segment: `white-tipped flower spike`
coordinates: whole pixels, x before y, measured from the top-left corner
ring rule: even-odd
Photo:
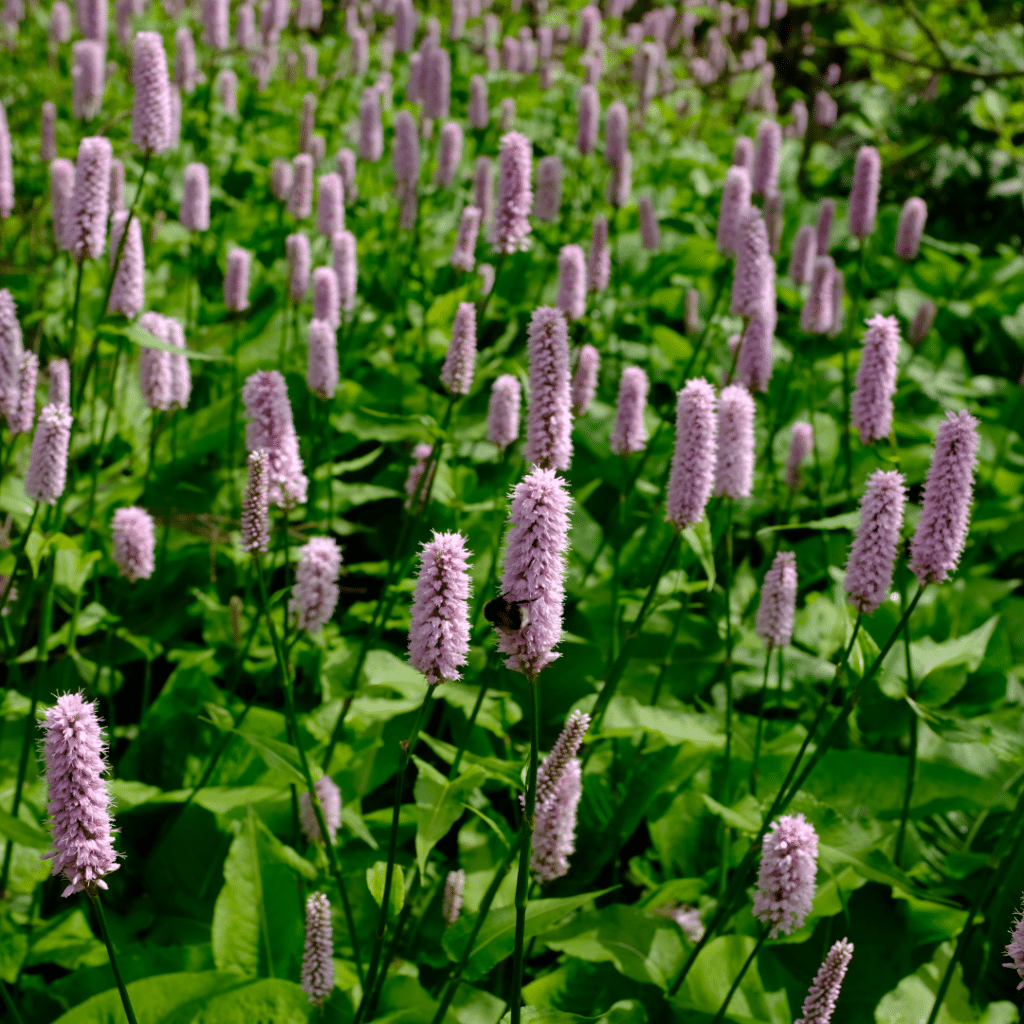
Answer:
[[[322,320],[312,319],[308,328],[307,383],[312,393],[324,400],[333,399],[339,383],[339,372],[337,346],[335,330],[330,324]]]
[[[793,1024],[828,1024],[831,1020],[843,981],[854,952],[854,945],[844,938],[834,943],[817,973],[802,1006],[802,1016]]]
[[[715,472],[717,439],[716,399],[713,386],[701,377],[689,380],[678,393],[677,407],[676,438],[666,504],[666,520],[681,530],[694,525],[703,518],[705,506],[711,495]]]
[[[69,235],[72,224],[73,200],[75,173],[75,165],[69,160],[58,158],[52,160],[49,167],[51,209],[55,243],[58,249],[66,250],[70,247]]]
[[[76,167],[70,220],[67,226],[66,242],[73,257],[78,262],[88,258],[98,258],[103,252],[106,242],[106,233],[109,210],[110,169],[112,154],[111,142],[106,137],[85,137],[80,142]]]
[[[774,821],[762,841],[762,857],[759,870],[757,890],[752,909],[754,916],[763,922],[771,924],[770,937],[775,938],[780,934],[789,935],[800,928],[812,908],[817,870],[818,838],[814,829],[801,814],[784,816]]]
[[[261,449],[251,453],[248,458],[248,475],[245,493],[242,504],[240,525],[243,550],[254,553],[259,552],[264,553],[268,550],[269,540],[269,458],[266,450]]]
[[[459,919],[463,902],[463,895],[465,883],[465,872],[462,868],[448,872],[446,878],[442,904],[442,915],[447,925],[452,925]]]
[[[722,389],[718,404],[718,442],[714,493],[718,496],[724,496],[735,499],[749,496],[752,490],[754,454],[754,426],[755,402],[744,386],[731,385]]]
[[[309,289],[311,269],[311,256],[310,245],[308,237],[301,233],[291,233],[286,238],[286,258],[289,269],[289,294],[292,302],[299,303],[304,300]]]
[[[569,320],[577,320],[584,316],[586,309],[587,281],[586,258],[582,249],[577,245],[572,244],[561,247],[558,262],[558,291],[556,303]]]
[[[799,490],[802,485],[802,480],[799,470],[800,464],[813,451],[814,439],[813,428],[810,423],[798,422],[793,425],[789,452],[786,464],[786,479],[787,487],[792,491]]]
[[[293,592],[292,607],[296,614],[298,627],[312,634],[318,632],[333,616],[339,596],[338,578],[342,559],[341,551],[337,543],[332,538],[318,537],[310,540],[300,551]],[[335,815],[328,815],[326,805],[324,809],[329,831],[337,831],[337,819]],[[338,801],[338,811],[340,815],[340,795]],[[325,793],[320,792],[322,801]]]
[[[147,405],[152,409],[161,411],[169,409],[172,403],[172,391],[173,377],[171,365],[171,353],[161,349],[145,347],[140,353],[140,387]],[[140,318],[139,326],[153,334],[158,340],[166,344],[171,344],[167,318],[150,310]]]
[[[537,172],[537,189],[534,201],[533,215],[542,221],[553,222],[558,218],[561,206],[563,169],[561,159],[557,156],[543,157],[538,163]]]
[[[121,575],[133,583],[141,579],[149,579],[155,570],[155,529],[152,517],[145,509],[138,507],[124,507],[116,510],[112,522],[112,547],[113,557]]]
[[[467,663],[470,634],[469,612],[470,582],[468,553],[463,536],[458,533],[439,533],[435,531],[430,541],[424,545],[413,601],[409,637],[409,659],[412,666],[425,675],[428,686],[461,678],[459,668]]]
[[[470,273],[475,267],[475,251],[481,219],[481,211],[477,206],[467,205],[462,211],[455,244],[449,262],[455,268]]]
[[[531,142],[519,132],[510,132],[502,137],[500,147],[500,169],[497,204],[493,229],[493,240],[497,253],[510,254],[526,249],[529,243],[527,237],[531,230],[528,217],[532,207],[531,166]]]
[[[312,156],[307,153],[300,153],[293,158],[292,165],[292,181],[287,201],[287,211],[295,218],[301,220],[309,217],[312,211],[314,162]]]
[[[332,252],[333,266],[338,286],[338,299],[341,312],[349,312],[354,309],[358,288],[357,245],[354,233],[347,231],[341,231],[332,238]]]
[[[183,176],[184,191],[179,217],[181,223],[188,231],[208,231],[210,224],[210,207],[209,174],[207,166],[202,163],[196,162],[186,165]]]
[[[471,389],[475,370],[476,350],[476,308],[473,302],[464,302],[459,304],[453,324],[452,335],[440,377],[441,382],[451,394],[468,395]]]
[[[528,410],[526,460],[532,464],[545,468],[568,470],[572,460],[570,379],[569,371],[568,328],[561,310],[550,307],[539,307],[532,315],[528,333],[528,349],[530,384],[530,401]]]
[[[488,440],[503,450],[519,438],[520,429],[521,386],[519,380],[511,374],[502,374],[494,382],[489,403],[488,418]]]
[[[57,157],[56,136],[56,105],[51,101],[44,101],[41,108],[40,139],[40,157],[48,163]]]
[[[119,868],[112,840],[113,832],[109,810],[109,790],[104,778],[107,772],[106,747],[93,703],[85,701],[79,692],[58,696],[55,706],[46,711],[44,748],[49,801],[48,806],[54,849],[44,856],[53,860],[52,875],[63,874],[69,883],[61,896],[108,887],[103,878]]]
[[[71,71],[73,84],[72,107],[73,116],[78,120],[91,121],[99,114],[102,104],[106,76],[105,57],[105,47],[98,42],[86,39],[77,41],[73,44],[72,51],[74,64]]]
[[[226,272],[223,285],[225,306],[230,312],[241,312],[248,308],[249,300],[250,275],[252,256],[248,250],[237,247],[228,252]]]
[[[616,425],[610,437],[610,447],[612,452],[619,455],[626,455],[632,452],[642,451],[646,445],[648,437],[644,421],[644,416],[650,384],[646,373],[640,367],[628,367],[623,370],[620,380],[617,407]]]
[[[761,589],[760,600],[756,618],[755,631],[768,645],[769,649],[783,647],[790,643],[794,626],[795,608],[798,586],[796,555],[792,552],[779,552],[775,556],[771,567],[766,572]]]
[[[141,228],[138,217],[132,217],[121,252],[120,262],[116,262],[118,250],[121,245],[121,237],[125,230],[125,224],[130,215],[128,211],[114,213],[111,222],[110,263],[112,270],[116,263],[117,268],[110,294],[108,312],[122,314],[132,320],[142,309],[145,301],[145,261]]]
[[[312,273],[314,317],[328,323],[335,332],[339,328],[341,320],[341,308],[337,276],[332,267],[318,267]]]
[[[135,38],[133,68],[133,81],[135,90],[132,123],[132,142],[145,152],[156,154],[169,149],[172,143],[171,89],[168,76],[167,61],[161,35],[156,32],[138,32]]]
[[[28,469],[25,480],[25,492],[31,500],[55,506],[66,486],[68,454],[72,422],[71,413],[65,408],[50,404],[44,407],[40,413],[33,439]]]
[[[301,986],[308,996],[310,1003],[321,1009],[334,988],[333,933],[329,899],[322,893],[313,893],[307,898],[306,907],[305,942],[301,974]]]
[[[319,183],[317,205],[317,225],[319,232],[329,238],[345,229],[344,189],[341,177],[338,173],[332,172],[319,177]]]

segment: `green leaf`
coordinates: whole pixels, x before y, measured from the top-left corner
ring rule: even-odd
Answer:
[[[386,881],[387,863],[383,861],[376,861],[372,867],[366,869],[366,878],[367,886],[378,907],[382,905]],[[392,881],[390,896],[390,914],[398,914],[404,905],[405,893],[404,873],[401,865],[396,863],[393,868]]]
[[[367,827],[362,816],[347,804],[342,807],[341,816],[342,824],[347,827],[355,836],[365,842],[374,850],[378,849],[379,845]]]
[[[479,768],[488,778],[520,790],[526,789],[522,776],[522,766],[519,762],[501,760],[497,758],[484,757],[465,749],[460,769],[463,774],[471,767]],[[453,764],[457,751],[455,746],[422,733],[420,739],[436,754],[449,765]]]
[[[24,821],[15,818],[6,812],[0,810],[0,834],[16,843],[36,849],[49,849],[52,845],[52,841],[49,835],[37,827]]]
[[[478,935],[470,958],[466,976],[471,980],[485,975],[514,951],[516,907],[508,906],[490,911]],[[553,927],[574,911],[613,890],[607,889],[568,897],[532,900],[527,903],[525,938],[531,938]],[[475,915],[463,914],[456,923],[445,931],[442,941],[445,950],[452,961],[460,959],[475,922]]]
[[[108,961],[105,945],[94,934],[80,906],[40,923],[32,930],[28,955],[25,962],[26,967],[41,964],[55,964],[68,970],[74,970],[83,966],[100,966]]]
[[[182,348],[162,342],[151,333],[137,323],[127,325],[121,330],[121,334],[134,344],[144,348],[157,349],[185,356],[190,359],[204,361],[216,361],[225,362],[229,360],[227,355],[204,353],[188,348]]]
[[[755,834],[760,830],[762,821],[761,804],[752,796],[748,793],[736,803],[732,808],[726,807],[704,793],[703,798],[711,813],[721,818],[727,825],[744,833]]]
[[[486,775],[480,768],[472,767],[451,781],[423,760],[413,756],[418,772],[414,790],[414,798],[419,811],[416,836],[416,852],[421,874],[425,875],[427,859],[431,850],[443,838],[462,815],[466,798],[485,781]]]
[[[85,584],[91,575],[93,565],[101,556],[101,552],[96,550],[85,552],[77,548],[69,548],[56,551],[54,581],[57,585],[65,587],[74,594],[81,594]]]
[[[650,915],[637,907],[618,903],[596,910],[584,912],[564,926],[542,933],[541,940],[550,948],[590,962],[612,962],[620,973],[642,984],[653,984],[663,989],[668,988],[679,969],[684,951],[684,943],[679,926],[663,917]]]
[[[206,711],[207,720],[223,733],[229,733],[233,731],[235,727],[235,723],[233,715],[225,708],[212,702],[208,701],[203,704]]]
[[[966,683],[968,673],[977,672],[1000,617],[994,614],[983,624],[965,635],[937,643],[928,636],[911,643],[911,666],[916,686],[920,686],[916,699],[923,704],[938,707],[950,700]],[[900,660],[896,671],[905,671],[904,662]],[[943,671],[960,668],[960,671]]]
[[[716,574],[714,558],[714,546],[709,523],[706,516],[699,523],[682,531],[682,535],[700,561],[707,578],[707,590],[713,590],[716,579]]]
[[[235,733],[256,749],[270,767],[289,777],[291,781],[306,790],[306,778],[301,769],[301,760],[298,750],[292,745],[268,737],[240,731]],[[310,764],[311,773],[315,783],[322,773],[319,768]]]

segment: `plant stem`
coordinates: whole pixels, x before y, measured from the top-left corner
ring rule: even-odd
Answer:
[[[401,753],[397,770],[385,881],[369,966],[367,972],[363,998],[355,1018],[357,1024],[369,1008],[369,1001],[375,986],[378,971],[381,967],[381,956],[390,908],[390,899],[398,841],[400,815],[406,770],[418,740],[420,732],[425,726],[434,693],[434,687],[428,687],[417,715],[413,729],[408,740],[400,742]]]
[[[683,617],[689,606],[689,595],[685,593],[683,598],[679,602],[679,608],[676,615],[666,652],[649,702],[651,706],[656,706],[658,702],[665,677],[672,663],[675,648]]]
[[[467,746],[479,712],[488,689],[488,681],[489,675],[487,666],[481,682],[479,692],[471,714],[468,719],[464,737],[458,748],[449,773],[449,778],[454,779],[457,775],[459,767]]]
[[[482,328],[491,296],[495,293],[500,273],[506,258],[505,254],[501,252],[496,263],[494,281],[490,290],[484,298],[477,315],[478,323]]]
[[[0,995],[8,1011],[16,1024],[23,1024],[22,1018],[11,996],[7,985],[4,981],[0,980]]]
[[[413,890],[418,884],[418,865],[414,870],[412,878],[407,886],[402,910],[397,921],[387,952],[383,959],[384,964],[391,964],[394,960],[399,941],[413,909],[413,903],[410,897]],[[386,969],[380,971],[371,999],[367,1015],[368,1020],[373,1019],[387,975]]]
[[[44,682],[49,655],[48,644],[52,627],[54,593],[53,582],[55,566],[55,558],[51,556],[41,608],[35,671],[33,675],[30,692],[30,708],[26,721],[11,812],[11,816],[17,819],[23,792],[29,755],[36,728],[36,712],[41,689],[40,683]],[[2,870],[0,874],[0,899],[6,896],[14,844],[9,838],[6,845]]]
[[[725,662],[726,686],[726,695],[724,769],[722,787],[723,802],[728,805],[730,790],[729,782],[731,763],[732,722],[733,712],[732,673],[731,583],[733,550],[733,498],[726,497],[727,514],[725,577],[724,582],[726,633],[726,658]]]
[[[310,797],[311,805],[315,814],[332,873],[336,881],[341,896],[358,976],[361,984],[364,982],[359,945],[346,886],[338,863],[333,841],[327,826],[319,796],[312,778],[307,758],[298,730],[292,685],[282,647],[270,611],[261,560],[258,554],[254,554],[254,562],[259,589],[262,611],[268,626],[284,692],[286,716],[293,733],[302,771]]]
[[[752,795],[756,795],[756,783],[762,738],[763,724],[771,657],[773,651],[770,642],[766,654],[765,668],[762,685],[752,764],[750,775],[750,791]],[[781,689],[781,661],[780,663],[779,685]]]
[[[36,502],[28,524],[20,539],[19,545],[16,553],[15,562],[5,586],[0,596],[0,609],[5,606],[19,569],[25,550],[28,539],[40,508],[40,503]]]
[[[917,766],[917,756],[919,723],[916,709],[911,705],[910,740],[907,775],[904,798],[894,855],[894,863],[900,868],[905,836]],[[910,644],[909,622],[904,626],[904,645],[908,695],[911,700],[917,698],[913,680]],[[901,606],[905,606],[905,588],[901,586]]]
[[[620,654],[609,670],[592,712],[592,728],[598,728],[601,723],[629,660],[633,641],[642,629],[659,583],[679,545],[680,532],[675,529],[662,560],[649,588],[636,620],[624,640]]]
[[[539,742],[539,692],[535,676],[528,677],[531,694],[531,747],[524,815],[522,827],[523,835],[521,846],[515,899],[516,919],[513,959],[513,974],[509,1001],[511,1017],[510,1024],[520,1024],[521,1014],[521,993],[524,961],[523,952],[530,862],[531,858],[535,808]]]
[[[732,264],[727,262],[719,278],[716,289],[704,328],[695,344],[693,352],[683,372],[683,383],[688,378],[704,346],[720,301],[732,274]]]
[[[765,928],[759,937],[754,948],[738,973],[714,1019],[712,1024],[718,1024],[724,1017],[731,1001],[739,987],[744,977],[760,950],[767,937],[769,929]]]
[[[98,889],[94,886],[86,891],[97,917],[102,937],[107,949],[109,961],[129,1024],[137,1024],[137,1020],[124,982],[119,969],[114,948],[109,935],[101,902]]]

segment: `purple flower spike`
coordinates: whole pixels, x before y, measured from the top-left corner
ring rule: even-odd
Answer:
[[[279,202],[287,203],[294,181],[294,173],[291,162],[275,158],[271,165],[271,173],[270,186],[272,194]]]
[[[773,318],[759,310],[750,317],[743,335],[736,364],[736,377],[746,388],[767,393],[773,369],[772,341],[773,337]]]
[[[443,125],[440,135],[440,149],[435,177],[435,184],[443,189],[451,186],[455,180],[461,160],[464,140],[462,129],[458,122],[450,121]]]
[[[289,295],[292,303],[299,303],[304,300],[309,288],[311,269],[311,258],[310,243],[308,237],[301,233],[291,233],[286,238],[286,257],[289,268]]]
[[[830,251],[830,238],[836,207],[835,199],[827,198],[822,200],[816,225],[816,248],[818,257],[828,255]]]
[[[876,148],[869,146],[862,146],[857,154],[848,210],[850,232],[862,240],[874,230],[880,184],[881,167],[880,156]]]
[[[332,238],[332,247],[333,267],[337,279],[340,308],[346,313],[354,310],[358,289],[357,244],[354,234],[349,231],[341,231]]]
[[[432,446],[425,443],[420,443],[415,446],[412,453],[414,462],[409,469],[405,485],[406,492],[409,497],[405,504],[406,509],[412,506],[412,500],[419,488],[420,491],[417,508],[421,510],[425,505],[437,467],[436,462],[431,466],[430,475],[421,488],[420,483],[428,461],[433,451]]]
[[[18,376],[17,411],[8,423],[13,434],[31,432],[35,419],[35,405],[39,363],[36,354],[30,351],[23,354]]]
[[[723,495],[734,499],[749,496],[752,488],[754,452],[754,421],[755,407],[753,398],[744,386],[730,385],[722,390],[718,404],[718,441],[714,493],[719,496]]]
[[[307,897],[305,915],[305,941],[301,974],[301,986],[308,996],[311,1004],[321,1009],[334,988],[334,953],[330,903],[326,895],[318,892]]]
[[[618,209],[622,209],[628,205],[632,188],[632,153],[626,149],[621,155],[617,163],[613,165],[606,196],[608,203]]]
[[[828,1024],[831,1020],[844,978],[854,951],[854,945],[844,938],[834,943],[817,973],[802,1007],[802,1016],[793,1024]]]
[[[179,218],[183,226],[190,231],[208,231],[210,223],[209,171],[204,163],[192,163],[186,166],[183,177],[184,185],[184,192]]]
[[[66,241],[73,257],[77,262],[102,255],[106,242],[106,233],[109,207],[110,171],[112,155],[111,143],[106,137],[86,137],[80,141],[75,172],[71,214],[67,228]]]
[[[342,558],[341,550],[333,538],[315,537],[305,544],[300,552],[292,598],[292,603],[297,616],[297,626],[311,634],[317,633],[333,616],[339,594],[338,579]],[[328,817],[329,829],[332,821]]]
[[[505,601],[519,609],[523,624],[516,631],[503,626],[498,629],[498,647],[506,657],[506,667],[533,677],[558,656],[553,649],[561,639],[563,615],[565,554],[568,541],[570,496],[554,469],[536,467],[513,489],[509,521],[511,525],[505,559],[501,595]]]
[[[944,582],[957,566],[966,541],[971,502],[978,441],[978,420],[965,411],[955,414],[950,412],[939,428],[933,457],[924,488],[922,513],[911,546],[911,568],[921,585],[933,582]]]
[[[860,504],[860,518],[855,533],[846,569],[845,587],[851,603],[862,613],[869,614],[875,611],[889,595],[902,524],[907,493],[904,477],[900,472],[877,470],[868,478],[866,490]]]
[[[851,422],[858,431],[863,445],[889,436],[893,417],[893,397],[896,391],[897,361],[900,336],[897,318],[877,315],[867,321],[868,330],[864,339],[862,355],[856,378],[856,387],[850,402]]]
[[[525,136],[517,132],[510,132],[502,137],[500,148],[500,169],[497,204],[493,229],[493,238],[495,249],[498,253],[511,254],[528,248],[527,236],[531,230],[528,217],[532,207],[531,172],[531,144]]]
[[[924,200],[918,197],[911,197],[904,203],[899,220],[895,245],[895,253],[898,258],[907,261],[915,259],[918,254],[921,238],[927,218],[927,205]]]
[[[269,500],[282,507],[306,503],[308,481],[303,471],[285,380],[278,371],[257,371],[247,379],[242,392],[247,414],[251,419],[246,428],[246,447],[251,453],[265,448],[269,459]]]
[[[314,318],[328,323],[335,332],[339,328],[341,321],[341,309],[338,279],[333,267],[319,267],[314,270],[312,275]]]
[[[341,817],[342,801],[341,792],[337,785],[329,775],[324,775],[315,783],[315,787],[331,843],[336,843],[336,835],[341,826]],[[299,795],[299,822],[303,832],[309,842],[323,844],[324,840],[309,792],[305,790]]]
[[[70,246],[70,236],[74,223],[73,218],[73,199],[75,175],[75,164],[68,159],[56,158],[49,165],[50,195],[52,207],[52,219],[55,243],[58,249],[67,250]]]
[[[559,254],[558,267],[559,271],[558,282],[558,292],[556,304],[569,320],[576,320],[582,318],[586,310],[587,281],[586,268],[586,260],[583,250],[577,245],[571,244],[562,247]]]
[[[384,150],[384,137],[381,117],[380,94],[376,88],[371,86],[363,90],[360,106],[359,158],[365,161],[375,163],[382,158]]]
[[[319,232],[329,238],[345,229],[344,189],[341,177],[337,172],[331,172],[319,178],[317,206],[317,225]]]
[[[930,331],[934,323],[937,310],[935,304],[930,300],[926,299],[921,302],[908,333],[910,342],[916,347],[921,343]]]
[[[225,305],[228,310],[234,312],[241,312],[248,308],[249,302],[249,281],[252,258],[250,253],[244,249],[237,247],[228,252],[226,272],[223,285]]]
[[[781,127],[772,119],[763,119],[758,127],[756,147],[751,178],[752,192],[758,195],[767,195],[777,189],[781,143]]]
[[[471,127],[475,129],[486,129],[490,121],[490,116],[488,104],[488,93],[486,81],[482,75],[476,74],[471,77],[470,86],[469,122]]]
[[[717,440],[716,400],[713,386],[701,377],[688,381],[678,394],[677,406],[676,439],[666,504],[666,520],[681,530],[699,523],[711,493],[715,473]]]
[[[638,210],[641,239],[643,247],[649,250],[657,250],[661,244],[661,236],[659,223],[651,197],[647,196],[641,196],[638,202]]]
[[[298,220],[302,220],[310,216],[312,211],[314,162],[312,156],[307,153],[300,153],[292,159],[292,181],[287,200],[287,211]]]
[[[770,938],[776,938],[779,934],[788,935],[800,928],[812,908],[817,870],[818,838],[814,829],[801,814],[783,816],[772,823],[770,830],[762,839],[762,858],[759,870],[757,889],[752,910],[754,916],[763,922],[771,924]]]
[[[451,265],[456,268],[470,273],[475,268],[475,251],[481,220],[481,212],[478,207],[470,205],[463,208],[455,244],[450,260]]]
[[[269,542],[269,457],[265,450],[261,449],[250,453],[248,460],[248,476],[246,489],[242,504],[240,525],[243,549],[250,552],[267,553]]]
[[[608,232],[608,223],[605,217],[600,215],[594,218],[592,232],[591,245],[587,258],[587,283],[588,291],[600,293],[607,289],[610,278],[611,261]]]
[[[526,460],[539,467],[568,470],[572,456],[568,332],[565,318],[560,310],[550,307],[539,307],[532,315],[528,333],[530,389],[530,402],[528,410]]]
[[[768,314],[768,310],[774,310],[774,261],[771,256],[765,222],[756,209],[750,209],[745,216],[737,233],[736,267],[729,310],[735,314],[750,316],[758,312]]]
[[[481,224],[488,224],[492,219],[494,203],[493,165],[490,158],[483,156],[476,159],[474,167],[474,204],[481,212]]]
[[[610,437],[610,448],[613,453],[620,455],[641,451],[645,448],[648,438],[644,422],[644,413],[650,386],[647,374],[640,367],[627,367],[622,372],[618,396],[616,425]]]
[[[49,383],[49,389],[48,394],[49,404],[70,410],[70,372],[68,360],[59,358],[50,360],[48,365]]]
[[[164,350],[146,347],[140,354],[140,386],[147,404],[153,410],[165,410],[171,407],[173,377],[171,363],[171,353]],[[152,334],[160,341],[168,345],[171,341],[167,318],[151,311],[143,315],[138,325]]]
[[[145,263],[141,227],[138,217],[133,216],[128,227],[128,231],[111,289],[107,312],[119,312],[131,320],[142,310],[145,299]],[[129,214],[126,210],[113,214],[111,224],[110,265],[114,266],[121,239]]]
[[[472,386],[475,368],[476,352],[476,308],[474,303],[464,302],[458,306],[453,324],[451,340],[440,376],[441,381],[451,394],[468,395]]]
[[[1014,923],[1014,928],[1011,934],[1011,940],[1004,951],[1011,961],[1002,965],[1015,971],[1022,980],[1016,990],[1024,989],[1024,915],[1019,910]]]
[[[817,246],[816,231],[812,225],[804,225],[799,229],[794,244],[789,269],[789,276],[794,283],[799,285],[811,282],[813,274]]]
[[[336,334],[330,324],[321,320],[311,319],[308,330],[307,383],[311,392],[321,399],[327,401],[333,399],[339,383],[339,372]]]
[[[106,747],[93,703],[84,700],[80,692],[58,696],[55,706],[46,711],[44,749],[49,800],[48,806],[54,849],[44,857],[53,860],[52,875],[64,874],[69,883],[61,896],[107,887],[103,877],[118,869],[117,855],[113,847],[113,832],[109,810],[109,791],[104,778],[107,770]]]
[[[799,470],[801,463],[813,451],[814,439],[813,428],[810,423],[802,422],[796,422],[793,427],[789,452],[786,465],[786,479],[787,487],[794,492],[802,487],[802,480]]]
[[[739,136],[735,141],[733,151],[732,166],[741,167],[747,169],[748,173],[751,171],[754,158],[754,145],[753,140],[746,136]]]
[[[561,203],[563,166],[561,159],[555,155],[542,158],[538,163],[537,174],[537,188],[533,210],[533,216],[546,222],[553,222],[558,219]]]
[[[597,141],[600,115],[600,103],[598,91],[595,85],[587,84],[582,87],[580,92],[577,146],[580,156],[585,156],[593,151]]]
[[[156,154],[169,149],[172,144],[172,125],[171,92],[166,56],[161,35],[157,32],[138,32],[135,38],[132,72],[135,91],[132,121],[132,142],[145,152]]]
[[[763,580],[755,627],[755,632],[764,639],[769,649],[786,646],[790,643],[793,633],[798,581],[796,558],[794,552],[778,552],[775,557]]]
[[[424,674],[429,685],[461,679],[459,667],[467,663],[470,636],[469,613],[470,582],[468,556],[464,539],[460,533],[440,533],[435,530],[431,541],[424,545],[413,601],[409,639],[409,656],[411,665]]]
[[[442,915],[447,925],[452,925],[457,921],[460,915],[463,903],[463,897],[466,875],[463,869],[448,871],[446,878],[442,904]]]
[[[71,413],[65,408],[50,404],[44,407],[40,413],[33,438],[29,464],[25,480],[25,491],[30,499],[46,504],[55,505],[66,486],[68,454],[72,421]]]
[[[503,374],[494,381],[488,410],[488,440],[503,450],[519,438],[520,429],[521,386],[519,380],[511,374]]]
[[[615,101],[609,106],[605,126],[605,153],[606,159],[610,166],[614,168],[618,167],[621,163],[625,154],[628,150],[628,111],[624,103],[620,101]]]
[[[135,506],[116,509],[112,520],[113,556],[121,575],[133,583],[140,579],[149,579],[155,570],[155,529],[152,517],[146,510]]]
[[[343,183],[344,202],[346,206],[352,205],[358,198],[356,154],[349,148],[340,148],[336,155],[336,166]]]
[[[809,333],[825,333],[830,330],[833,320],[832,297],[832,279],[835,269],[832,257],[820,256],[815,259],[813,274],[810,280],[810,290],[801,312],[800,328]]]
[[[579,351],[576,371],[571,384],[572,415],[579,417],[586,414],[597,392],[600,363],[600,354],[591,344],[584,344]]]

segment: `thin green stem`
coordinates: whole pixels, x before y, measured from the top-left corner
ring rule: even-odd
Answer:
[[[408,740],[400,742],[401,752],[397,769],[393,805],[393,813],[389,840],[388,855],[383,892],[362,1001],[355,1017],[356,1024],[362,1019],[369,1008],[369,1000],[376,983],[378,970],[381,970],[381,957],[390,907],[390,900],[398,842],[400,815],[406,770],[417,743],[421,730],[425,727],[434,694],[434,687],[428,687],[417,715],[413,729]]]
[[[0,980],[0,995],[15,1024],[23,1024],[22,1018],[10,994],[7,984],[2,980]]]
[[[124,982],[118,964],[114,948],[107,927],[98,889],[94,887],[86,890],[88,896],[96,914],[102,937],[107,949],[109,961],[129,1024],[137,1024],[137,1020]]]
[[[907,775],[904,797],[894,855],[894,862],[899,868],[901,865],[905,837],[917,767],[918,738],[919,726],[916,709],[910,705],[910,740]],[[904,626],[904,648],[908,695],[912,701],[916,696],[911,658],[909,623]],[[901,605],[905,611],[905,587],[900,587]]]
[[[730,793],[729,781],[731,765],[733,705],[732,680],[732,636],[731,613],[731,589],[733,546],[733,500],[727,496],[726,501],[727,513],[726,552],[724,582],[726,637],[725,681],[726,691],[724,770],[721,791],[725,803],[728,804]]]
[[[727,264],[719,278],[713,300],[705,324],[683,373],[683,383],[689,376],[699,355],[703,349],[721,298],[731,277],[731,265]]]
[[[760,935],[754,948],[738,973],[731,986],[712,1023],[717,1024],[724,1018],[728,1007],[746,974],[760,950],[768,935],[768,930],[766,927]]]
[[[51,556],[41,608],[35,670],[30,688],[30,707],[26,721],[11,812],[11,816],[16,819],[19,811],[27,770],[29,755],[32,749],[36,726],[36,711],[49,657],[49,640],[52,627],[54,595],[53,583],[56,559]],[[0,899],[6,894],[14,845],[12,840],[7,841],[0,879]]]
[[[0,609],[5,607],[22,561],[27,543],[40,508],[40,503],[36,502],[28,524],[20,539],[19,545],[16,552],[14,565],[0,596]]]
[[[459,767],[465,752],[488,688],[489,673],[486,668],[480,683],[479,692],[473,708],[468,720],[463,738],[459,745],[449,773],[449,778],[453,779],[457,776]]]
[[[267,623],[280,675],[285,701],[286,717],[292,730],[300,760],[300,764],[331,870],[341,895],[357,973],[362,985],[363,975],[358,939],[346,886],[342,875],[331,835],[327,825],[319,795],[313,780],[306,754],[297,725],[292,684],[284,654],[270,610],[261,561],[258,554],[254,554],[254,564],[260,593],[261,609]]]
[[[771,657],[773,651],[770,642],[767,651],[761,693],[752,764],[750,775],[750,791],[752,795],[756,795],[756,782],[758,774],[758,768],[762,739],[763,725]],[[781,670],[779,684],[781,688]]]
[[[386,954],[383,958],[383,963],[389,964],[394,962],[395,956],[402,933],[412,912],[413,906],[411,895],[418,883],[418,864],[414,869],[412,878],[406,887],[403,907],[396,924]],[[377,1006],[387,975],[386,969],[380,971],[372,995],[366,1016],[367,1020],[372,1020],[376,1013]]]
[[[516,920],[513,955],[513,973],[509,1000],[511,1016],[510,1024],[521,1024],[521,995],[524,961],[524,947],[527,895],[534,823],[539,743],[539,721],[540,713],[539,692],[535,675],[528,678],[531,694],[531,747],[523,826],[523,838],[521,847],[515,898]]]

